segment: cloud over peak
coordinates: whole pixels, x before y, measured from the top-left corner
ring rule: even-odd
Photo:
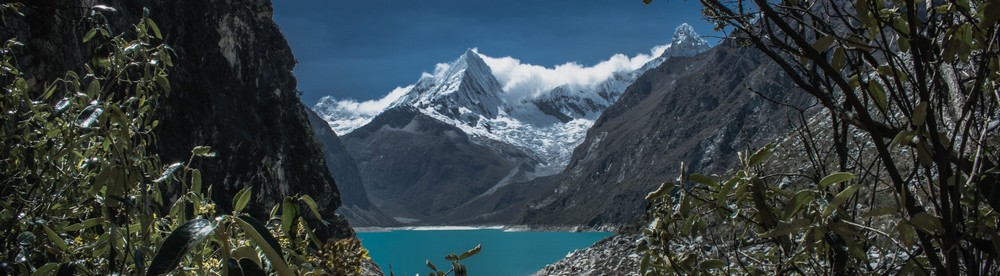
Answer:
[[[521,100],[534,98],[548,92],[557,87],[565,85],[573,87],[591,87],[611,78],[615,72],[629,72],[640,68],[648,62],[660,56],[670,45],[659,45],[652,48],[649,54],[642,53],[631,57],[624,54],[614,54],[610,58],[589,66],[580,64],[576,62],[568,62],[550,68],[523,62],[519,59],[507,56],[497,58],[479,53],[482,58],[491,69],[494,75],[503,86],[506,100],[513,103]],[[473,49],[477,54],[479,49]]]

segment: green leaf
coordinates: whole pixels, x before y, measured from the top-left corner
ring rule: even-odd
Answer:
[[[801,218],[793,221],[789,223],[778,223],[776,227],[768,232],[761,235],[762,238],[767,238],[784,236],[792,233],[798,230],[811,224],[813,222],[807,218]]]
[[[308,206],[317,219],[322,219],[317,203],[308,195],[304,195],[300,197],[300,200]]]
[[[702,270],[706,270],[722,268],[727,266],[726,262],[720,260],[714,259],[710,259],[708,260],[702,261],[699,265],[699,266]]]
[[[847,181],[854,179],[855,177],[854,175],[848,172],[836,172],[825,177],[820,181],[818,186],[820,189],[824,189],[830,185]]]
[[[898,209],[894,207],[884,207],[880,208],[876,208],[869,211],[863,214],[862,217],[867,218],[883,216],[887,215],[894,214],[899,211],[898,210]]]
[[[940,220],[936,217],[930,214],[925,212],[921,212],[913,216],[910,221],[915,227],[926,232],[933,233],[939,232],[943,232],[944,228]]]
[[[890,143],[889,145],[890,147],[898,145],[900,146],[908,144],[912,141],[913,138],[916,134],[916,132],[912,130],[906,130],[898,133]]]
[[[879,82],[875,81],[871,81],[868,85],[869,85],[869,92],[872,98],[872,99],[880,110],[887,111],[888,105],[888,100],[885,92],[882,86]]]
[[[162,50],[156,53],[160,60],[161,60],[169,67],[173,67],[174,65],[172,61],[171,54],[167,51]]]
[[[98,30],[98,28],[93,28],[87,32],[83,38],[82,42],[85,43],[92,39],[96,34]]]
[[[56,263],[46,263],[46,264],[39,268],[34,272],[30,275],[33,276],[45,276],[56,275],[57,270],[59,269],[60,265]]]
[[[922,126],[925,122],[927,113],[928,103],[925,101],[921,101],[914,109],[913,114],[911,117],[911,122],[916,126]]]
[[[91,98],[95,99],[99,97],[100,95],[101,89],[101,85],[99,80],[93,79],[89,84],[87,89],[85,93]]]
[[[99,225],[103,222],[103,218],[92,218],[84,221],[80,223],[71,225],[66,227],[64,230],[68,232],[78,231],[81,230],[90,228]]]
[[[318,246],[322,246],[324,245],[316,235],[313,230],[306,221],[305,219],[300,217],[299,220],[301,226],[304,227],[305,232],[306,232],[308,237],[313,243],[314,244]]]
[[[835,69],[840,70],[841,70],[846,66],[847,62],[846,58],[846,54],[843,48],[838,47],[834,51],[831,60],[831,64]]]
[[[824,36],[819,38],[818,38],[815,43],[812,44],[813,49],[817,51],[818,52],[822,53],[827,50],[831,46],[834,41],[834,37],[832,36]]]
[[[450,254],[444,257],[446,260],[454,262],[459,260],[457,255],[455,254]]]
[[[792,217],[801,209],[803,205],[814,200],[815,196],[814,192],[807,190],[803,190],[796,193],[789,202],[785,205],[785,212],[783,218],[787,219]]]
[[[851,185],[846,188],[835,196],[833,200],[825,208],[822,213],[823,217],[828,216],[842,204],[846,202],[850,198],[851,198],[858,189],[858,185]]]
[[[260,247],[270,262],[272,267],[277,271],[278,275],[285,276],[292,276],[296,274],[288,267],[284,260],[281,252],[281,248],[277,241],[266,228],[254,219],[247,216],[239,216],[236,221],[239,226],[243,229],[244,233]]]
[[[158,39],[162,39],[163,38],[159,28],[153,20],[149,18],[146,18],[146,22],[147,24],[153,32],[154,36]]]
[[[154,184],[155,183],[161,182],[165,180],[175,172],[182,167],[183,167],[183,164],[179,162],[172,164],[165,168],[161,175],[161,176],[156,179],[153,180]]]
[[[252,192],[250,187],[245,187],[239,191],[234,197],[233,205],[234,207],[233,214],[237,214],[243,211],[243,210],[247,205],[252,197]]]
[[[980,17],[979,28],[982,29],[986,29],[996,23],[1000,18],[1000,6],[998,6],[999,3],[992,1],[984,1],[983,6],[979,7],[977,13],[981,13]]]
[[[855,4],[855,8],[858,14],[859,19],[861,24],[861,27],[864,28],[871,25],[872,19],[870,13],[869,15],[869,10],[867,0],[857,0]]]
[[[202,157],[210,157],[214,155],[211,152],[211,147],[207,146],[198,146],[192,149],[192,155]]]
[[[182,257],[195,246],[214,231],[216,225],[205,219],[198,218],[187,222],[176,229],[164,240],[148,268],[146,275],[162,275],[171,272],[179,263]]]
[[[904,36],[897,35],[896,41],[900,51],[903,52],[908,52],[910,48],[910,43],[909,39]]]
[[[201,195],[202,191],[202,175],[199,169],[194,169],[190,172],[192,172],[191,183],[191,190],[196,194]]]
[[[649,4],[653,1],[651,0],[643,0],[643,3],[648,5]]]
[[[155,80],[160,87],[166,92],[169,93],[171,90],[170,84],[166,74],[162,72],[156,76]]]
[[[426,266],[430,268],[431,270],[435,272],[439,270],[438,269],[433,263],[428,260],[425,260],[425,262]]]
[[[469,257],[473,256],[477,254],[481,251],[481,244],[479,244],[474,248],[469,250],[461,254],[458,258],[459,260],[463,260]]]
[[[668,193],[674,189],[674,184],[670,182],[663,182],[659,187],[658,189],[648,194],[645,199],[648,201],[651,201],[661,197],[668,194]]]
[[[927,167],[932,166],[934,161],[932,156],[932,152],[930,147],[925,140],[921,140],[916,144],[916,149],[918,160],[920,164]]]
[[[688,179],[708,186],[713,188],[717,188],[719,187],[719,183],[715,180],[710,177],[704,175],[698,174],[690,174],[689,176],[688,174]]]
[[[281,219],[282,225],[281,229],[284,234],[290,237],[293,237],[292,229],[299,215],[298,208],[298,204],[295,200],[290,197],[285,197],[282,204],[282,214]]]
[[[904,219],[900,219],[897,224],[896,227],[900,235],[900,241],[904,246],[910,247],[914,245],[916,233],[914,228],[912,226],[908,221]]]
[[[748,159],[747,167],[752,167],[757,166],[770,156],[771,151],[773,146],[772,144],[768,144],[761,148]]]
[[[43,225],[43,229],[46,234],[48,238],[56,247],[62,251],[66,252],[68,248],[64,240],[55,232],[47,226]]]

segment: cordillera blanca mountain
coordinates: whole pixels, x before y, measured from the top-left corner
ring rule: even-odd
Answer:
[[[574,150],[603,111],[617,101],[627,87],[648,70],[659,66],[669,57],[691,56],[709,50],[709,45],[688,24],[677,27],[670,44],[654,48],[653,55],[641,55],[634,58],[617,55],[610,60],[625,60],[614,71],[601,74],[581,74],[577,71],[563,71],[521,64],[514,58],[492,58],[472,48],[450,63],[437,65],[433,73],[424,73],[415,84],[393,90],[383,99],[364,103],[323,97],[312,109],[336,132],[355,161],[371,200],[381,210],[403,223],[416,224],[434,224],[436,219],[454,213],[453,209],[471,200],[491,194],[510,184],[559,173],[565,168]],[[530,78],[530,70],[549,70],[547,79],[540,81]],[[525,88],[530,81],[544,83]]]

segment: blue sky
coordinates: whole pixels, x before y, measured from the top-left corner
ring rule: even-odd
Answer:
[[[668,44],[675,27],[686,21],[713,44],[711,25],[702,19],[698,1],[658,0],[647,6],[640,0],[588,0],[566,1],[524,0],[477,1],[469,0],[354,0],[296,1],[274,0],[274,17],[288,40],[298,61],[295,71],[304,104],[311,107],[322,96],[330,95],[339,99],[371,100],[384,96],[395,88],[412,84],[425,72],[433,72],[436,63],[451,62],[469,48],[478,48],[479,52],[494,57],[514,57],[525,63],[551,67],[569,62],[590,65],[606,60],[617,52],[630,56],[649,52],[655,45]]]

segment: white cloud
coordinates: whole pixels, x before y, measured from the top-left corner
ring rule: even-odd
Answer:
[[[388,108],[393,103],[398,99],[406,94],[414,86],[412,85],[404,87],[397,87],[381,99],[370,100],[359,102],[353,99],[337,100],[335,104],[338,110],[368,117],[377,115]]]
[[[591,66],[587,66],[574,62],[569,62],[550,68],[521,62],[520,60],[512,57],[505,57],[495,58],[479,53],[498,80],[504,87],[507,101],[513,103],[526,98],[533,98],[545,93],[558,86],[565,85],[580,87],[587,87],[599,84],[611,77],[613,73],[638,69],[648,62],[660,56],[669,45],[659,45],[652,48],[649,54],[638,54],[632,57],[621,54],[616,54],[605,60]]]

